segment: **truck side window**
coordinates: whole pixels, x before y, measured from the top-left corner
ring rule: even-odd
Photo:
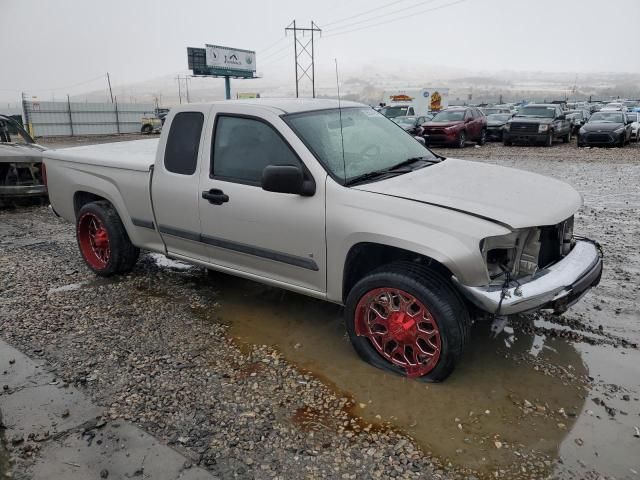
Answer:
[[[244,117],[217,116],[211,172],[213,177],[245,184],[260,185],[264,168],[269,165],[293,165],[300,166],[301,162],[291,149],[273,128],[264,122]]]
[[[165,168],[170,172],[185,175],[192,175],[196,170],[201,133],[204,120],[204,115],[199,112],[179,112],[173,119],[167,140],[164,161]]]
[[[413,107],[409,107],[408,114],[410,116],[411,116],[415,115]]]

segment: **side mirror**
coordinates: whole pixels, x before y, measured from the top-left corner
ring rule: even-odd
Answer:
[[[424,138],[420,136],[414,136],[415,139],[424,146],[426,147],[426,142]]]
[[[263,190],[272,192],[292,194],[296,194],[304,196],[313,196],[315,192],[315,182],[312,180],[305,180],[303,172],[300,167],[292,165],[268,165],[263,171],[261,185]]]
[[[565,120],[566,118],[567,117],[563,114],[561,115],[560,115],[556,118],[559,120]]]

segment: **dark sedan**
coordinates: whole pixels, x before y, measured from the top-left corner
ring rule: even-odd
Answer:
[[[406,131],[411,134],[415,136],[421,136],[424,130],[422,126],[423,123],[427,122],[430,118],[423,116],[406,116],[402,117],[396,117],[391,120],[396,123]]]
[[[489,114],[487,117],[487,140],[503,141],[503,136],[507,122],[512,118],[512,113],[499,113],[497,114]]]
[[[631,135],[631,123],[623,111],[601,111],[593,114],[585,125],[580,128],[578,138],[578,146],[589,146],[596,145],[625,147],[623,146],[630,141]]]

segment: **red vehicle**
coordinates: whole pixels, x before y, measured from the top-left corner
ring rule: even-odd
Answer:
[[[464,148],[467,141],[473,141],[480,145],[484,145],[486,141],[487,131],[487,121],[486,117],[478,108],[472,107],[450,107],[436,114],[432,120],[423,124],[424,132],[423,134],[428,145],[449,145]]]

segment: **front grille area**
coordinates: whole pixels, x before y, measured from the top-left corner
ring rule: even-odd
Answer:
[[[538,133],[539,125],[534,123],[512,123],[510,127],[511,132],[518,133]]]
[[[556,225],[540,227],[540,248],[538,258],[538,264],[539,268],[544,268],[556,262],[568,254],[573,244],[573,232],[574,216]]]
[[[586,138],[588,142],[599,143],[610,143],[614,140],[613,139],[609,134],[603,133],[591,133],[587,134]]]

